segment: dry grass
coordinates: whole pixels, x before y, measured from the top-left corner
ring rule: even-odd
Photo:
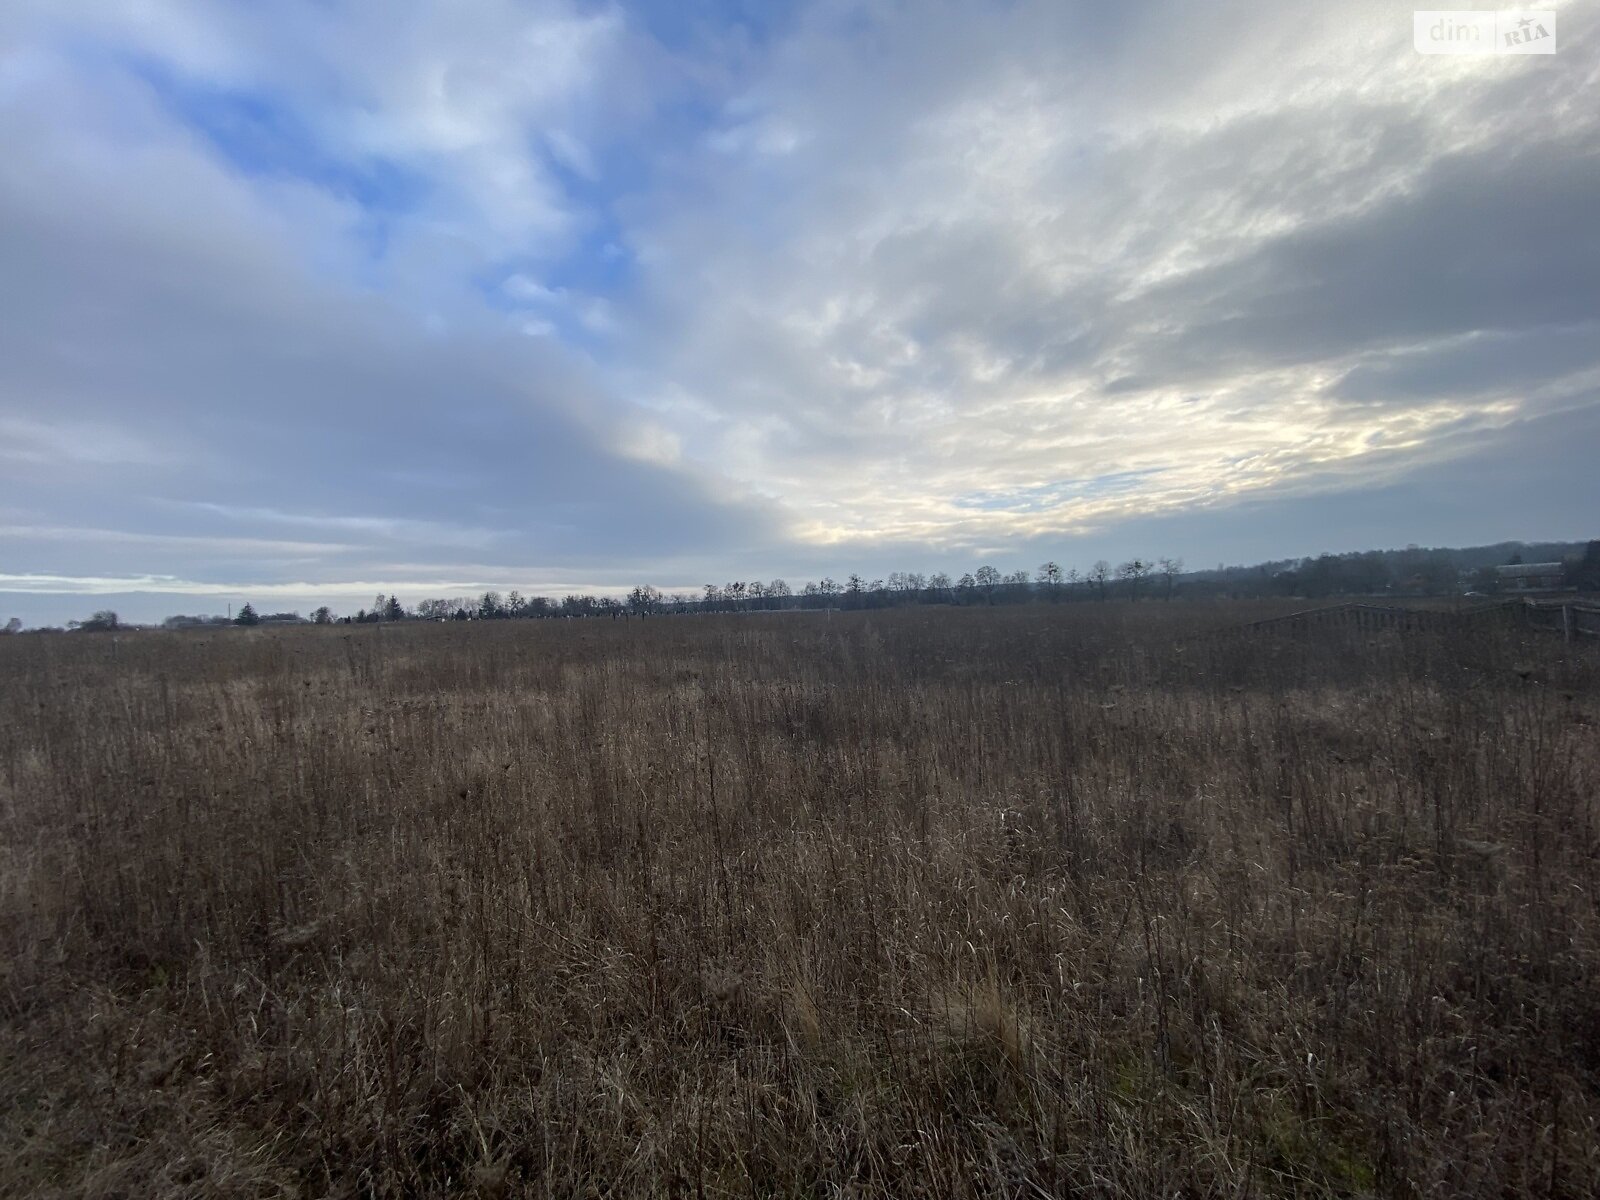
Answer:
[[[1600,1189],[1600,945],[1596,905],[1600,671],[1556,641],[1179,642],[1217,614],[1146,605],[607,621],[8,639],[0,652],[0,1194],[37,1196],[596,1195],[1591,1195]]]

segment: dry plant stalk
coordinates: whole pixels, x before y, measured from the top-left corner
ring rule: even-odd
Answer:
[[[1271,609],[1148,604],[649,620],[122,634],[116,659],[95,635],[4,639],[0,660],[0,1194],[21,1196],[604,1195],[1588,1196],[1600,1193],[1599,677],[1593,649],[1503,629],[1462,637],[1200,637]]]

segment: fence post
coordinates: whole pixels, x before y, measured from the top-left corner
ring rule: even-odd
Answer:
[[[1563,602],[1562,609],[1562,619],[1563,639],[1565,643],[1570,643],[1573,638],[1573,620],[1572,605]]]

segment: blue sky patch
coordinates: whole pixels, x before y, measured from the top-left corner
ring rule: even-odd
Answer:
[[[156,62],[135,59],[128,62],[132,72],[154,90],[165,107],[185,126],[204,138],[213,151],[244,176],[298,179],[358,204],[370,213],[392,216],[414,211],[425,199],[430,187],[425,175],[383,158],[367,157],[357,160],[338,157],[320,143],[314,130],[283,100],[268,93],[231,90],[184,78]]]

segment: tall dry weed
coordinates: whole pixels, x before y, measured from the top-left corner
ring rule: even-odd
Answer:
[[[975,610],[122,635],[12,638],[0,644],[0,1190],[17,1195],[1591,1195],[1600,1190],[1600,731],[1600,677],[1593,650],[1506,628],[1465,638],[1208,637],[1251,610],[1145,603]]]

